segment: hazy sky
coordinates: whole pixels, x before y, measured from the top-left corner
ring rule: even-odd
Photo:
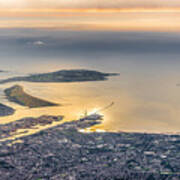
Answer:
[[[153,0],[149,1],[145,0],[80,0],[13,0],[0,0],[0,28],[12,28],[16,27],[21,28],[52,28],[84,30],[102,30],[131,31],[135,30],[152,31],[180,31],[180,0]]]
[[[3,7],[8,7],[15,8],[13,7],[19,8],[23,7],[30,8],[120,8],[127,7],[125,8],[132,7],[175,7],[180,6],[180,1],[178,0],[152,0],[150,1],[144,0],[99,0],[0,0],[0,6]]]

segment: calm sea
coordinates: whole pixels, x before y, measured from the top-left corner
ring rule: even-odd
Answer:
[[[64,115],[66,121],[78,119],[87,109],[89,113],[102,108],[114,101],[114,106],[106,110],[101,112],[104,116],[104,120],[100,126],[94,127],[91,129],[102,129],[110,131],[150,132],[180,132],[180,87],[176,85],[180,82],[180,34],[176,33],[144,32],[110,32],[70,31],[27,29],[21,29],[7,30],[0,30],[0,69],[10,71],[0,74],[1,79],[8,77],[27,74],[43,72],[49,72],[64,69],[86,69],[97,70],[105,72],[111,72],[120,73],[120,76],[111,78],[107,81],[101,82],[69,83],[29,83],[25,82],[11,83],[4,85],[0,85],[0,101],[17,109],[16,113],[12,116],[0,118],[0,123],[5,123],[25,117],[36,117],[44,114],[55,115]],[[3,92],[4,89],[14,84],[20,84],[26,89],[24,90],[32,95],[61,104],[64,106],[46,108],[30,109],[8,102],[5,98]]]

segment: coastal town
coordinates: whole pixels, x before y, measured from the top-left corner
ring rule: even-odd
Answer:
[[[5,130],[1,131],[0,154],[0,172],[2,180],[13,180],[26,179],[47,180],[92,179],[98,179],[102,180],[107,179],[128,179],[133,177],[133,179],[171,179],[176,180],[180,178],[180,170],[179,163],[180,155],[179,151],[180,145],[180,135],[151,134],[135,133],[126,133],[122,132],[118,133],[103,132],[85,133],[80,132],[81,129],[84,129],[100,123],[102,120],[92,120],[84,118],[83,120],[78,120],[70,122],[66,122],[54,127],[46,129],[34,134],[11,140],[3,140],[3,138],[18,130],[18,128],[22,128],[18,123],[10,123],[5,126],[0,125],[1,129]],[[63,119],[56,117],[50,117],[46,116],[31,120],[32,119],[25,120],[20,124],[24,124],[23,128],[27,128],[36,127],[35,121],[41,123],[49,123]],[[26,127],[26,123],[29,125]]]

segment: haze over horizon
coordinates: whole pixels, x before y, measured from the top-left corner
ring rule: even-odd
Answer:
[[[125,30],[126,31],[178,31],[179,33],[180,27],[179,23],[180,17],[180,1],[176,0],[169,1],[167,0],[154,0],[147,2],[145,2],[142,0],[127,1],[123,0],[116,0],[111,1],[105,0],[103,2],[99,0],[94,0],[90,1],[84,0],[59,0],[50,0],[52,1],[43,0],[37,1],[33,0],[29,1],[25,0],[18,0],[20,1],[10,0],[4,1],[0,0],[0,28],[54,28],[76,30],[106,30],[110,31],[112,30],[121,31]]]
[[[45,8],[71,8],[133,8],[138,7],[151,8],[164,7],[168,8],[169,7],[173,7],[175,8],[180,7],[180,2],[177,0],[170,0],[172,1],[166,0],[153,0],[149,1],[139,0],[111,0],[113,1],[106,0],[100,1],[102,0],[90,0],[92,1],[84,0],[50,0],[52,1],[46,0],[39,0],[38,2],[35,0],[28,1],[26,0],[17,0],[19,1],[11,0],[7,0],[5,1],[1,0],[0,2],[0,6],[3,8],[40,8],[38,9]]]

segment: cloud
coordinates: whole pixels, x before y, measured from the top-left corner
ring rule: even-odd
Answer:
[[[180,18],[180,0],[153,0],[149,1],[141,0],[92,0],[40,0],[37,1],[33,0],[18,0],[18,2],[15,0],[0,0],[0,28],[54,28],[76,30],[101,30],[130,31],[134,30],[149,31],[180,31],[180,26],[179,22]],[[45,44],[43,44],[39,43],[35,46],[41,46]]]
[[[41,47],[46,45],[46,43],[40,40],[36,40],[34,41],[28,41],[27,44],[28,46],[32,46]]]
[[[44,46],[46,44],[42,41],[36,41],[32,43],[34,44],[32,45],[39,46]]]

